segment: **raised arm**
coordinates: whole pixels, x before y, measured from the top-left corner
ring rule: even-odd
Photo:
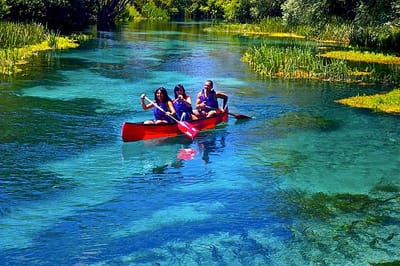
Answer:
[[[141,99],[141,104],[143,109],[146,110],[152,108],[154,106],[153,103],[149,103],[147,104],[145,103],[145,99],[146,95],[144,94],[143,93],[140,97]]]

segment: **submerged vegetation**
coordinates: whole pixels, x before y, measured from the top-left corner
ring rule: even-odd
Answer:
[[[282,128],[285,132],[289,129],[307,129],[325,131],[331,131],[337,129],[338,125],[336,121],[320,116],[315,116],[310,114],[304,113],[287,113],[282,116],[271,120],[271,124],[275,129]]]
[[[313,248],[305,256],[316,264],[329,265],[329,258],[317,255],[328,252],[336,256],[344,257],[349,261],[366,253],[373,253],[388,249],[399,244],[399,234],[395,225],[399,219],[399,213],[393,210],[399,210],[399,185],[386,183],[376,185],[369,193],[363,194],[339,193],[330,194],[321,192],[309,193],[293,189],[278,192],[273,211],[279,216],[290,219],[294,222],[287,228],[290,233],[294,244],[301,242],[311,244]],[[393,257],[394,262],[382,262],[378,256],[375,261],[370,261],[371,265],[398,265],[398,256]]]
[[[372,110],[379,112],[395,113],[400,114],[400,89],[396,89],[392,91],[385,94],[377,94],[368,96],[366,95],[360,96],[356,96],[344,99],[338,100],[337,102],[354,107],[371,109]]]

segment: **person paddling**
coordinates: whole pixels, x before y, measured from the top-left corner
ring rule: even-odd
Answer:
[[[213,90],[213,81],[207,80],[204,84],[203,88],[198,94],[196,100],[196,109],[195,114],[200,117],[211,117],[216,115],[217,111],[224,112],[227,106],[228,96],[223,92]],[[222,99],[223,101],[221,110],[219,109],[218,98]]]
[[[193,113],[191,97],[188,95],[186,93],[184,86],[180,84],[177,84],[174,89],[174,93],[175,99],[173,100],[174,106],[175,109],[177,114],[178,120],[183,121],[190,121],[197,118],[198,117],[195,117]]]
[[[144,122],[144,124],[163,124],[172,123],[176,122],[170,117],[175,115],[176,113],[174,105],[165,88],[164,87],[160,87],[154,91],[154,101],[147,104],[145,102],[146,95],[144,94],[141,95],[141,99],[142,109],[147,110],[153,107],[154,120],[149,120]],[[161,110],[154,105],[154,103],[163,109]]]

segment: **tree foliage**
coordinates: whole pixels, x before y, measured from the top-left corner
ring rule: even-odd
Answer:
[[[84,27],[92,23],[93,7],[93,0],[4,0],[7,7],[7,13],[4,14],[4,18],[11,21],[24,22],[38,22],[48,26],[50,28],[66,31],[82,29]]]
[[[131,2],[130,0],[95,0],[95,4],[97,13],[97,26],[98,30],[107,30],[111,29],[114,25],[115,20],[117,16],[123,12]]]
[[[282,18],[287,27],[302,25],[311,26],[317,35],[328,24],[332,22],[344,22],[353,26],[354,30],[351,39],[354,44],[381,47],[399,46],[400,24],[400,0],[257,0],[106,0],[0,0],[0,19],[21,22],[39,22],[52,28],[64,31],[82,29],[92,24],[97,24],[99,30],[109,30],[121,14],[128,18],[133,15],[151,19],[204,19],[223,20],[232,22],[249,23],[262,21],[266,18],[275,17]]]

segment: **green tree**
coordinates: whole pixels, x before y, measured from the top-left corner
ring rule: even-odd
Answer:
[[[169,16],[167,10],[164,10],[160,8],[151,0],[149,0],[142,8],[142,15],[147,18],[161,20],[159,19],[165,20],[169,18]]]
[[[286,0],[282,5],[283,16],[283,20],[285,24],[290,26],[307,25],[317,26],[326,23],[328,16],[328,4],[327,0],[318,0],[314,1],[302,0]]]
[[[0,0],[0,20],[4,19],[8,13],[10,7],[7,5],[6,0]]]
[[[93,23],[93,0],[14,0],[5,0],[6,5],[9,7],[8,13],[4,16],[5,20],[30,23],[31,22],[38,22],[48,26],[48,28],[64,31],[79,30],[85,27],[91,23]]]
[[[131,0],[95,0],[96,9],[97,13],[97,29],[100,30],[107,30],[105,31],[112,29],[115,25],[115,21],[117,16],[124,12],[128,5],[130,4]]]
[[[354,22],[355,28],[352,35],[351,40],[353,44],[370,47],[375,47],[385,49],[395,49],[400,50],[400,24],[399,26],[400,18],[400,0],[361,0],[359,5],[356,10],[356,14]]]

